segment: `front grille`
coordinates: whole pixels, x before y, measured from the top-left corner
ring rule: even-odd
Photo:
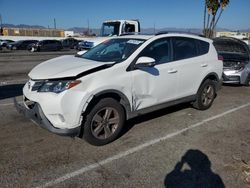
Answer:
[[[226,81],[231,81],[240,82],[240,77],[238,76],[232,76],[223,74],[223,80]]]

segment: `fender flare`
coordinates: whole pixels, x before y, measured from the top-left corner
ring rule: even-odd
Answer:
[[[104,97],[104,98],[110,96],[110,94],[112,98],[112,94],[114,97],[114,95],[119,96],[120,100],[119,103],[120,101],[120,103],[123,107],[125,111],[126,115],[126,120],[127,118],[128,120],[131,115],[131,106],[129,100],[125,94],[120,91],[112,89],[106,89],[108,90],[104,90],[95,94],[91,95],[87,101],[88,104],[84,107],[84,111],[86,111],[91,103],[96,99]]]

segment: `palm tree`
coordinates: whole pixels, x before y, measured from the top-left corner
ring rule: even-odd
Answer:
[[[227,7],[230,1],[231,0],[205,0],[205,6],[204,11],[203,32],[206,37],[212,38],[213,36],[214,30],[225,8],[226,7]],[[211,22],[210,20],[210,16],[212,16]],[[219,15],[217,14],[219,10]],[[207,21],[206,19],[207,17]]]

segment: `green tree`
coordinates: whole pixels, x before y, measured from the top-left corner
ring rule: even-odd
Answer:
[[[214,31],[215,28],[224,10],[228,5],[230,1],[231,0],[205,0],[204,7],[204,15],[203,32],[206,37],[211,38],[213,37]]]

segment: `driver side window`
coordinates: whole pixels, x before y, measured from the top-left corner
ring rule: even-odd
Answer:
[[[140,57],[144,56],[149,57],[150,57],[156,60],[156,64],[160,64],[170,62],[171,58],[170,47],[170,42],[169,38],[162,38],[164,39],[159,39],[151,43],[141,52]]]

